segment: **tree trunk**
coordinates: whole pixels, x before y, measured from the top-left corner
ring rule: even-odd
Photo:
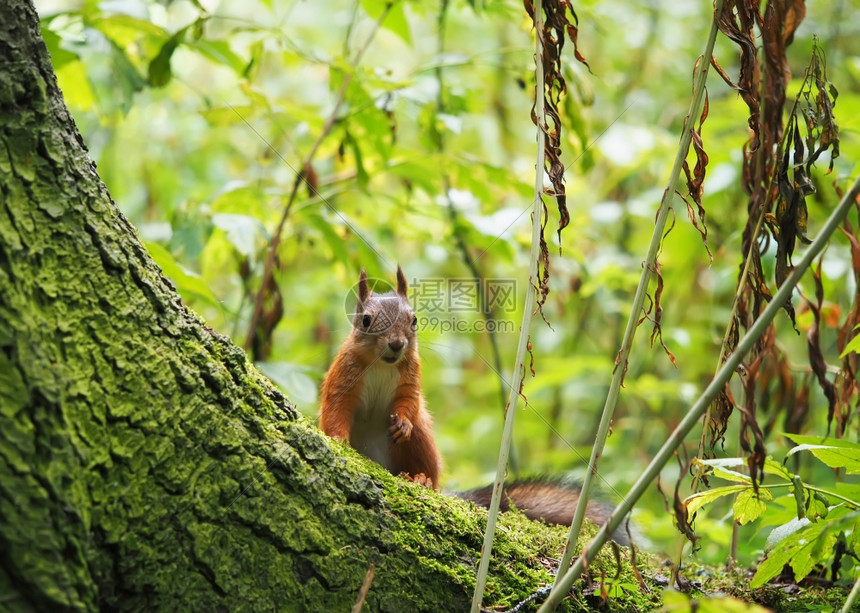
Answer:
[[[370,567],[375,568],[364,611],[467,611],[481,544],[485,513],[399,479],[322,436],[246,359],[244,352],[188,311],[111,200],[64,105],[40,32],[38,19],[30,1],[5,0],[0,7],[0,189],[0,459],[0,607],[15,611],[102,610],[343,611],[351,608]],[[498,533],[487,601],[512,604],[552,578],[538,560],[559,555],[558,533],[515,517]]]

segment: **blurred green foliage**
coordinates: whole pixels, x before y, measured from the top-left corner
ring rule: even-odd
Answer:
[[[504,379],[510,377],[523,298],[534,178],[535,130],[530,118],[533,90],[533,35],[521,5],[512,0],[446,1],[443,41],[439,35],[440,0],[396,2],[377,30],[373,29],[386,4],[380,0],[310,2],[297,0],[37,1],[61,89],[111,194],[190,306],[240,345],[245,340],[268,246],[304,161],[329,120],[334,122],[311,162],[316,192],[302,184],[281,236],[275,280],[282,294],[284,315],[273,335],[272,352],[260,366],[309,417],[317,413],[316,387],[350,327],[348,295],[361,267],[390,283],[398,262],[418,290],[470,277],[467,256],[485,278],[516,281],[514,308],[494,314],[513,330],[498,333]],[[642,263],[689,101],[692,70],[710,21],[710,2],[588,0],[578,3],[579,45],[595,74],[568,58],[562,154],[571,219],[558,251],[551,205],[552,290],[545,311],[552,328],[537,322],[532,331],[536,378],[526,377],[527,407],[516,420],[517,466],[522,473],[583,473]],[[704,197],[713,265],[678,199],[677,220],[662,249],[664,340],[678,360],[675,368],[659,347],[648,348],[648,330],[639,330],[598,482],[608,499],[620,498],[707,382],[715,367],[738,275],[746,198],[739,184],[741,148],[748,137],[745,104],[713,72],[709,80],[710,114],[702,133],[709,160]],[[451,490],[476,486],[491,480],[503,420],[498,378],[487,333],[444,331],[426,324],[420,331],[425,389],[446,467],[444,486]],[[795,95],[817,33],[839,94],[835,113],[841,128],[842,152],[831,175],[816,174],[818,193],[810,202],[811,237],[837,199],[831,184],[845,188],[860,160],[860,21],[847,18],[859,8],[855,0],[812,4],[790,50]],[[826,304],[837,317],[855,298],[848,243],[840,234],[823,257]],[[641,527],[661,551],[673,549],[672,520],[655,488],[637,511]],[[725,560],[731,522],[715,511],[698,519],[705,560]],[[778,340],[804,370],[805,341],[782,316],[776,325]],[[748,563],[759,555],[766,535],[754,527],[742,530],[740,558]],[[827,402],[814,388],[806,434],[824,434]],[[477,308],[453,312],[445,305],[423,315],[473,324],[482,320]],[[721,37],[715,54],[729,74],[737,75],[737,48]],[[835,323],[821,331],[827,359],[837,363]],[[669,498],[681,469],[670,465],[661,478]],[[782,459],[788,441],[773,435],[767,452]],[[729,428],[724,453],[739,455],[736,430]],[[833,481],[833,475],[817,465],[812,480]],[[810,314],[799,314],[800,330],[810,325]],[[763,256],[772,273],[774,253]],[[760,407],[765,416],[781,408]],[[333,117],[342,86],[343,101]]]

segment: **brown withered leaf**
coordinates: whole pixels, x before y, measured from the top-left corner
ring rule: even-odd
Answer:
[[[839,156],[839,129],[836,123],[833,110],[838,96],[838,89],[827,79],[826,68],[826,59],[815,39],[813,47],[812,56],[807,71],[807,80],[814,82],[814,88],[811,82],[808,88],[804,88],[801,92],[808,109],[805,114],[807,131],[806,142],[807,150],[812,152],[809,156],[806,165],[806,170],[809,174],[810,168],[824,151],[831,149],[828,173],[832,172],[834,160]]]
[[[810,386],[809,381],[805,379],[798,384],[794,402],[789,411],[786,412],[784,422],[784,431],[790,433],[800,433],[805,425],[810,411],[809,394]]]
[[[304,167],[302,173],[302,177],[307,186],[309,199],[318,196],[319,182],[319,177],[314,167],[311,162],[307,162]]]
[[[731,82],[724,70],[717,70],[728,84],[739,92],[749,110],[748,124],[751,134],[749,149],[751,153],[757,151],[760,143],[760,128],[759,124],[760,108],[758,97],[760,82],[759,68],[756,59],[757,50],[754,27],[760,19],[757,2],[745,0],[730,0],[725,2],[718,21],[720,31],[739,46],[741,52],[739,76],[736,83]]]
[[[539,238],[539,248],[537,278],[536,289],[538,293],[537,302],[537,310],[546,325],[552,328],[543,311],[543,307],[549,295],[550,259],[547,242],[545,236],[545,229],[548,218],[548,214],[546,206],[541,198],[542,209],[541,228]]]
[[[534,359],[533,346],[529,337],[527,344],[527,350],[529,354],[530,358],[529,369],[532,377],[536,377],[536,373],[534,367]]]
[[[805,15],[803,0],[771,0],[765,4],[753,0],[733,0],[720,19],[721,30],[740,46],[741,54],[741,70],[736,87],[749,108],[750,140],[744,145],[743,184],[749,196],[747,223],[743,232],[743,252],[750,260],[750,273],[740,298],[740,309],[748,316],[741,319],[747,327],[758,314],[764,303],[771,299],[759,254],[753,251],[767,248],[767,241],[754,234],[760,220],[764,214],[773,239],[777,241],[779,252],[776,275],[778,282],[790,273],[790,260],[798,234],[796,228],[805,228],[805,201],[801,196],[805,187],[801,176],[795,177],[793,172],[780,176],[779,161],[790,147],[783,139],[783,112],[790,75],[786,50]],[[780,190],[791,195],[788,204],[776,215],[770,214],[780,197]],[[761,66],[755,60],[755,25],[760,30],[762,57]],[[794,320],[791,303],[783,305]],[[799,158],[792,161],[795,167],[802,163]],[[795,188],[795,179],[799,179],[800,191]],[[761,79],[760,74],[767,74],[767,79]],[[725,71],[718,70],[725,80]]]
[[[837,408],[837,436],[841,437],[848,427],[850,419],[854,412],[851,406],[852,401],[857,404],[857,399],[860,394],[860,354],[853,352],[848,352],[842,360],[839,376],[837,377],[838,385],[839,402]],[[855,292],[854,302],[843,324],[839,330],[837,340],[837,349],[841,355],[848,343],[859,333],[855,330],[860,323],[860,292]],[[860,232],[855,233],[850,221],[847,217],[840,228],[841,231],[849,241],[855,286],[860,288]],[[858,215],[860,218],[860,203],[855,203]]]
[[[260,314],[257,320],[250,348],[254,361],[265,361],[271,353],[274,331],[284,314],[283,301],[280,287],[271,274],[264,282],[261,292],[262,306]],[[275,266],[280,267],[280,261],[275,255]]]
[[[728,383],[720,392],[711,405],[708,413],[710,421],[706,424],[709,435],[709,443],[706,450],[705,457],[714,457],[717,444],[723,442],[725,433],[728,426],[728,420],[735,406]]]
[[[714,457],[717,444],[724,442],[724,435],[728,425],[728,421],[735,405],[728,382],[712,402],[706,415],[706,421],[703,428],[708,435],[708,444],[703,446],[703,459]],[[728,356],[734,351],[739,339],[739,319],[741,315],[739,312],[738,317],[733,318],[726,336],[723,351],[724,355]]]
[[[766,437],[778,429],[784,432],[799,433],[805,420],[809,404],[803,401],[802,395],[804,390],[798,388],[794,374],[784,352],[777,350],[770,352],[769,358],[764,361],[760,370],[758,386],[758,405],[763,413],[767,414],[768,418],[762,429]],[[778,419],[784,416],[782,426],[777,426]]]
[[[544,72],[544,82],[536,84],[538,93],[535,97],[535,104],[542,104],[544,122],[539,121],[535,105],[531,113],[533,123],[546,135],[544,147],[545,168],[550,180],[551,188],[548,192],[555,198],[559,215],[557,231],[560,244],[562,231],[569,225],[570,220],[564,183],[564,165],[561,161],[561,140],[563,123],[560,118],[558,106],[560,99],[567,91],[566,82],[563,76],[562,52],[567,38],[573,45],[575,58],[590,70],[588,63],[578,48],[578,18],[569,0],[546,0],[542,4],[544,15],[543,26],[535,31],[542,44],[542,56],[536,60],[541,62]],[[544,236],[547,215],[545,204],[541,228],[541,248],[537,286],[539,294],[537,303],[539,312],[544,320],[543,307],[549,293],[549,255]],[[524,6],[534,25],[535,21],[535,8],[533,0],[524,0]]]
[[[741,417],[740,445],[744,453],[755,493],[758,494],[759,474],[763,469],[766,453],[763,434],[756,418],[756,396],[755,392],[759,369],[764,358],[763,354],[758,356],[745,367],[746,376],[741,378],[744,389],[744,405],[737,407]],[[752,446],[750,442],[751,436],[753,440]]]
[[[770,433],[779,416],[784,417],[781,430],[787,432],[797,432],[801,430],[808,414],[809,409],[806,383],[796,379],[789,357],[777,342],[776,328],[771,325],[757,343],[754,351],[758,363],[748,371],[749,381],[745,381],[745,395],[754,392],[753,383],[758,390],[758,403],[753,403],[747,398],[748,409],[755,418],[759,410],[769,415],[765,425],[764,434]],[[753,462],[764,457],[765,452],[759,424],[755,422],[750,429],[755,442],[752,453],[748,456],[748,465],[753,471]]]
[[[656,286],[652,303],[653,307],[653,316],[648,318],[652,321],[652,331],[650,337],[650,344],[652,348],[656,339],[658,340],[661,346],[673,365],[677,368],[676,356],[669,350],[662,337],[662,329],[661,325],[663,309],[661,303],[662,294],[664,289],[664,282],[659,262],[656,259],[652,272],[656,280]]]
[[[634,542],[635,538],[631,529],[631,523],[629,515],[624,524],[624,528],[628,538],[630,558],[630,565],[639,586],[641,593],[648,595],[652,595],[652,591],[648,586],[638,568],[637,557],[637,549]]]
[[[703,189],[706,169],[709,159],[704,149],[701,135],[703,124],[708,115],[709,107],[709,98],[706,90],[703,108],[699,121],[698,128],[690,128],[692,138],[691,142],[696,155],[696,166],[691,174],[688,161],[685,159],[683,163],[683,170],[686,177],[688,193],[697,206],[697,216],[687,198],[683,198],[687,208],[688,217],[693,225],[700,234],[711,263],[713,263],[713,255],[709,247],[707,237],[708,230],[705,219],[706,212],[702,204]]]
[[[821,260],[811,271],[815,286],[815,300],[807,302],[813,314],[814,320],[807,333],[807,341],[810,365],[824,394],[828,401],[828,435],[837,405],[837,394],[835,386],[827,377],[827,366],[820,343],[821,310],[823,303],[824,292],[821,277]]]
[[[778,185],[779,195],[774,216],[775,222],[773,236],[777,243],[775,274],[777,284],[781,285],[790,274],[791,260],[798,237],[805,239],[805,234],[796,231],[802,226],[805,233],[807,213],[805,199],[811,184],[807,181],[802,186],[796,178],[800,168],[793,168],[791,155],[803,157],[803,143],[800,137],[800,130],[794,117],[789,122],[788,134],[782,159],[778,172]],[[794,169],[794,180],[789,174]],[[793,142],[795,148],[790,147]]]
[[[673,494],[673,509],[678,530],[690,541],[694,552],[699,549],[696,544],[700,537],[696,535],[692,524],[695,519],[695,514],[691,517],[686,506],[681,498],[679,490],[681,479],[677,479]],[[689,462],[685,466],[676,450],[675,454],[681,469],[679,474],[684,475],[689,471]]]
[[[763,294],[767,287],[760,254],[767,248],[766,240],[756,234],[759,220],[766,211],[769,177],[773,166],[771,158],[774,147],[772,142],[763,142],[764,136],[762,125],[760,94],[761,86],[760,68],[757,58],[756,26],[761,22],[758,2],[754,0],[727,0],[717,20],[719,30],[738,46],[740,53],[740,65],[737,81],[733,81],[715,58],[711,57],[711,63],[729,86],[737,90],[749,110],[747,120],[750,135],[743,147],[742,185],[749,197],[747,207],[748,216],[742,235],[742,252],[749,268],[744,287],[739,288],[737,306],[739,324],[746,328],[750,326],[770,297],[769,293]],[[772,129],[766,133],[771,134],[776,130]],[[741,264],[740,271],[746,267]]]
[[[730,76],[720,64],[715,56],[712,55],[710,60],[712,67],[716,70],[719,75],[729,87],[733,89],[738,90],[738,86],[735,84]]]
[[[806,14],[804,0],[769,0],[765,6],[763,14],[759,13],[758,18],[762,44],[764,69],[767,75],[764,86],[764,115],[762,119],[763,143],[765,147],[770,147],[782,141],[782,118],[786,97],[786,89],[791,78],[791,73],[786,53],[786,49],[793,39],[794,32]]]
[[[773,219],[768,218],[768,226],[777,245],[775,268],[775,279],[778,284],[782,284],[791,272],[791,258],[798,240],[804,243],[811,242],[807,236],[808,210],[805,199],[816,191],[810,176],[812,166],[824,151],[831,150],[831,169],[833,157],[839,154],[839,141],[838,128],[833,113],[837,91],[827,79],[825,58],[821,49],[815,41],[803,84],[796,98],[790,114],[784,140],[779,145],[782,152],[776,179],[777,186]],[[784,2],[773,11],[782,11],[792,19],[802,18],[804,11],[792,7],[792,3]],[[771,30],[767,34],[773,39],[771,47],[777,48],[791,38],[790,33],[783,32],[778,35]],[[785,307],[795,324],[793,308],[788,302]],[[766,17],[776,13],[768,9]],[[801,125],[806,135],[801,136]]]

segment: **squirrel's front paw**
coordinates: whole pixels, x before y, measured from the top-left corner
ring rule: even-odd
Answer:
[[[417,484],[422,485],[431,489],[434,489],[434,485],[432,480],[423,473],[419,473],[415,475],[411,475],[405,472],[401,472],[399,476],[404,478]]]
[[[411,436],[413,426],[410,420],[395,413],[390,415],[390,426],[389,430],[393,443],[399,443],[408,440]]]

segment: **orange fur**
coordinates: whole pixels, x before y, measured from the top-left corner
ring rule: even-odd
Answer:
[[[405,277],[398,266],[396,291],[383,294],[373,294],[368,287],[366,274],[363,270],[359,281],[358,302],[352,330],[329,369],[321,388],[320,426],[326,434],[336,439],[349,441],[351,446],[381,464],[394,474],[399,474],[430,487],[437,487],[442,464],[432,431],[432,420],[426,409],[421,389],[421,374],[413,312],[408,302],[408,289]]]

